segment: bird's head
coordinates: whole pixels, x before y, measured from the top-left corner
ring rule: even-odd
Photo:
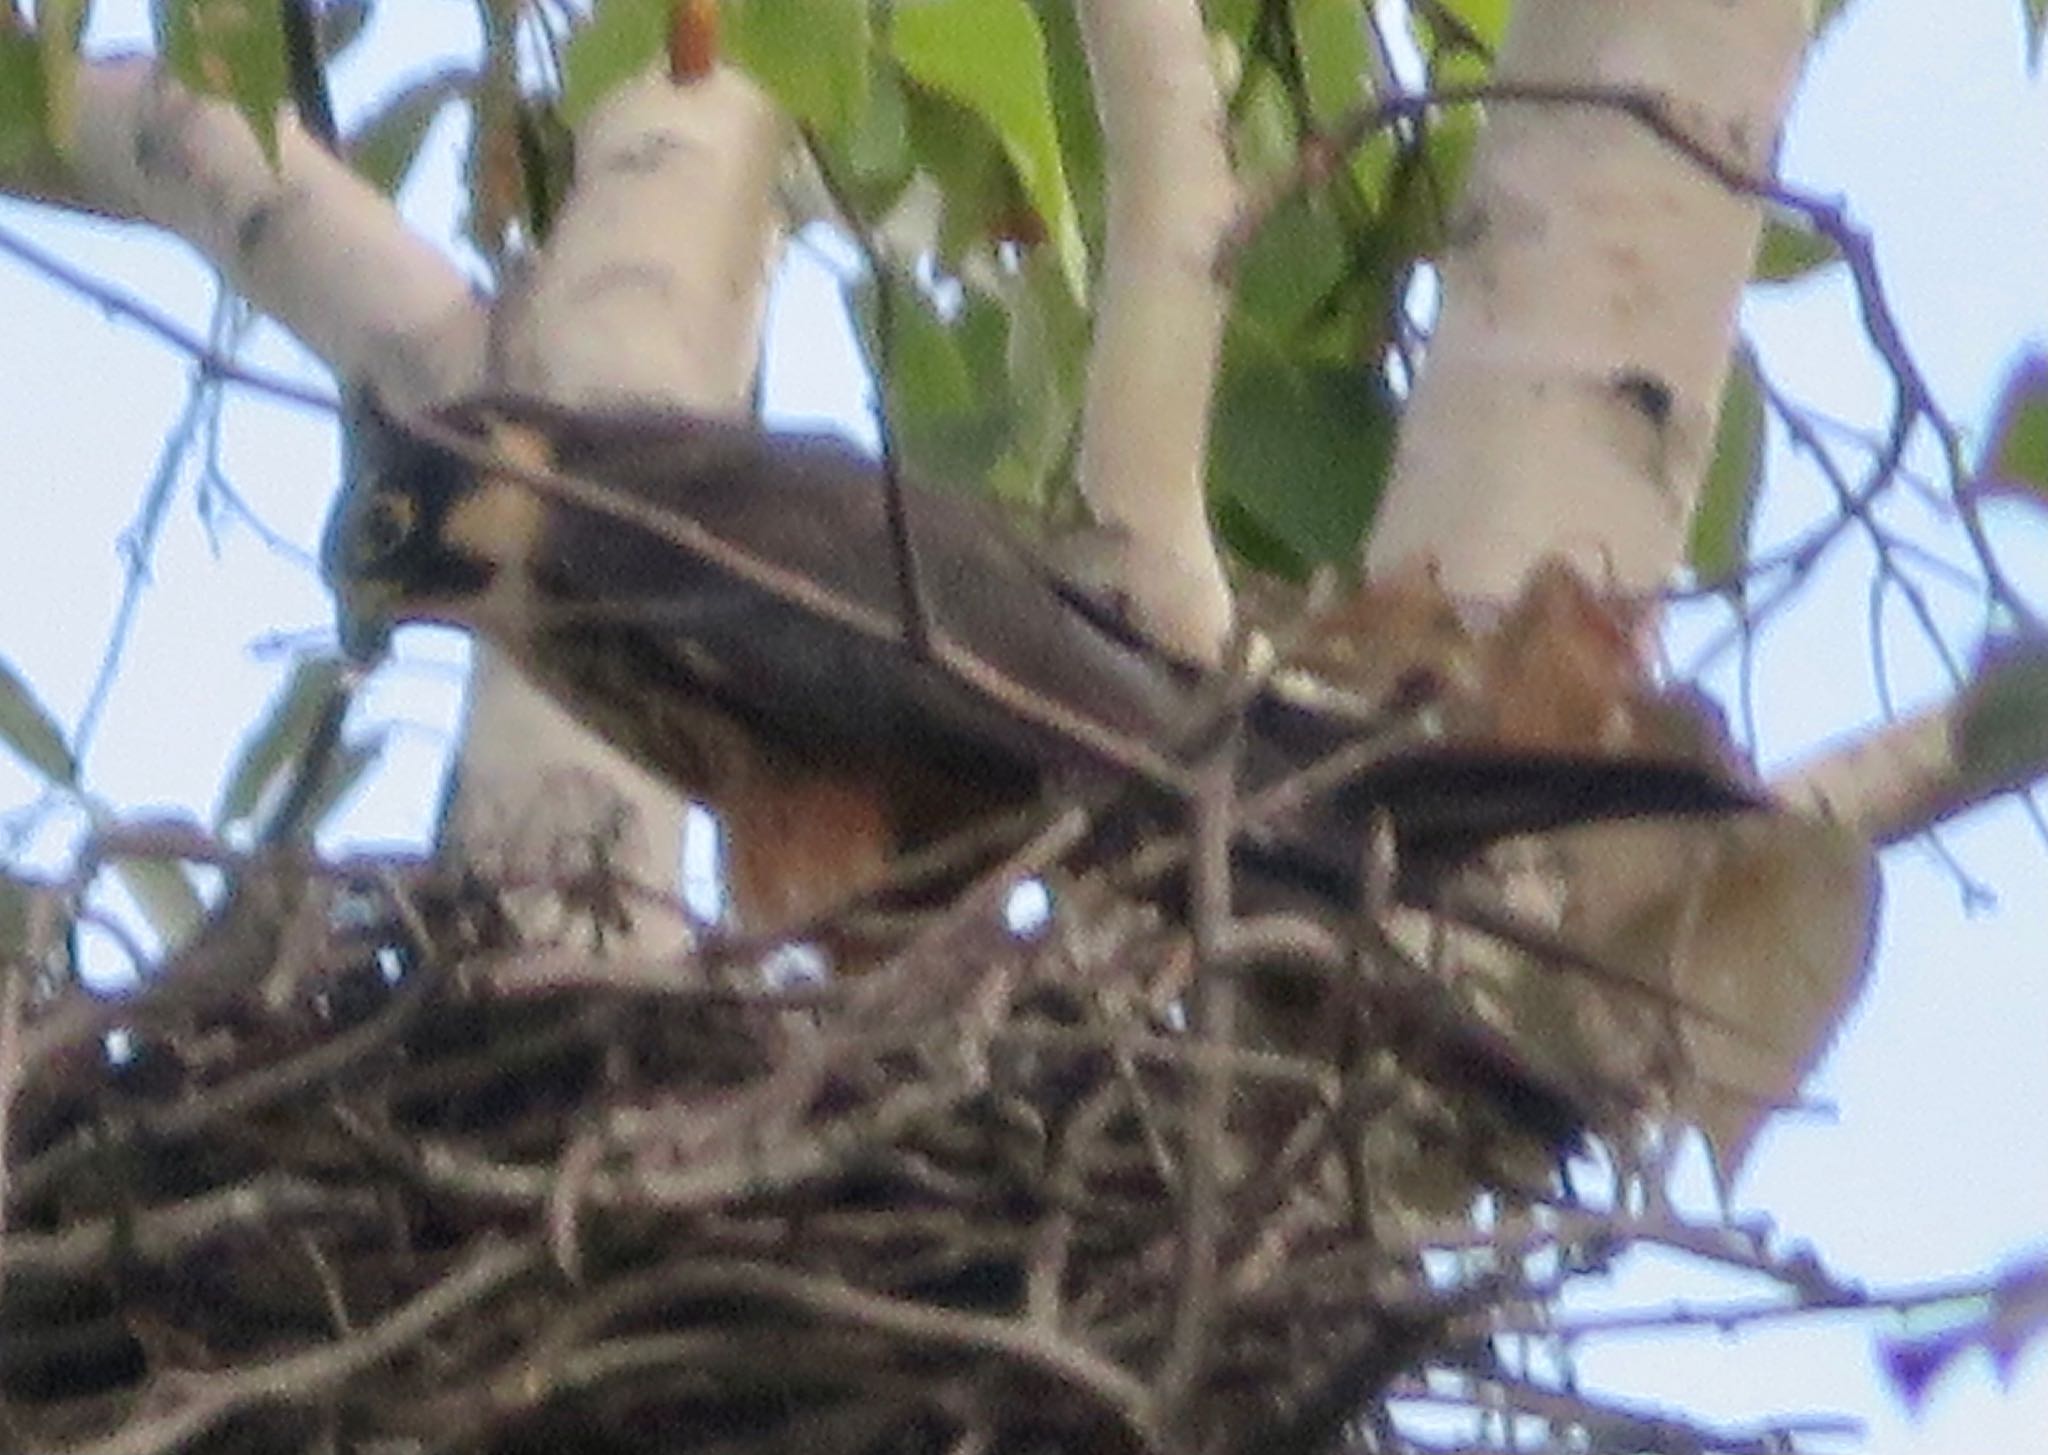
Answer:
[[[484,451],[498,451],[508,426],[488,405],[454,405],[425,416],[422,427],[410,426],[389,414],[366,387],[350,389],[344,420],[344,484],[326,526],[321,552],[323,573],[336,593],[342,643],[349,655],[364,659],[380,652],[395,625],[427,620],[473,627],[510,567],[523,565],[530,552],[539,520],[534,491],[479,467],[475,457],[453,446],[458,436]]]

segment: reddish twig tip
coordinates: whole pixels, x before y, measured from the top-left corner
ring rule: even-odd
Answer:
[[[676,0],[672,11],[668,45],[670,77],[677,84],[701,79],[712,71],[718,61],[718,0]]]

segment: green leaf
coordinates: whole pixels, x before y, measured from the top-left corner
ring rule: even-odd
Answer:
[[[48,97],[41,49],[36,37],[12,31],[0,31],[0,170],[19,175],[49,151]]]
[[[1230,325],[1236,343],[1253,345],[1298,364],[1320,363],[1349,368],[1363,358],[1378,357],[1395,314],[1394,297],[1406,273],[1406,255],[1398,251],[1399,217],[1386,217],[1374,224],[1346,227],[1337,200],[1320,194],[1293,197],[1268,218],[1240,255]]]
[[[1720,407],[1715,448],[1691,524],[1687,562],[1701,580],[1715,582],[1735,577],[1746,563],[1748,542],[1763,475],[1766,437],[1766,416],[1754,361],[1744,352],[1737,355],[1726,379]]]
[[[1290,9],[1311,119],[1317,127],[1326,127],[1357,110],[1369,95],[1368,79],[1373,63],[1363,10],[1359,0],[1295,0]]]
[[[171,860],[122,857],[113,860],[114,871],[134,898],[147,921],[166,946],[183,943],[198,929],[205,916],[205,905],[183,864]]]
[[[956,331],[943,322],[935,305],[911,279],[893,272],[885,284],[892,290],[892,326],[889,353],[888,393],[892,412],[930,418],[966,412],[977,404],[977,388],[961,349]]]
[[[1054,475],[1068,456],[1083,393],[1090,334],[1089,321],[1049,258],[1028,258],[1009,292],[1011,322],[1008,367],[1015,410],[1008,458],[1016,469],[998,482],[998,494],[1042,516],[1048,507]]]
[[[1454,210],[1462,191],[1482,125],[1482,119],[1476,108],[1458,108],[1431,121],[1423,148],[1423,160],[1418,173],[1408,184],[1411,190],[1427,198],[1432,208],[1428,235],[1432,252],[1441,246],[1440,236],[1450,212]]]
[[[1504,39],[1514,0],[1444,0],[1428,8],[1442,17],[1446,31],[1453,32],[1456,39],[1496,52]],[[1453,37],[1447,34],[1440,43],[1446,42]]]
[[[1231,140],[1239,174],[1248,181],[1261,183],[1290,176],[1300,159],[1300,141],[1287,88],[1272,68],[1262,64],[1250,70],[1234,102],[1235,120]]]
[[[867,0],[743,0],[724,9],[724,36],[731,58],[750,73],[792,116],[834,140],[850,135],[868,106],[872,59]]]
[[[1283,542],[1240,502],[1228,497],[1214,497],[1210,504],[1211,525],[1217,537],[1233,557],[1262,575],[1298,583],[1306,583],[1314,573],[1315,565]]]
[[[1213,33],[1226,37],[1240,49],[1245,47],[1253,27],[1264,7],[1264,0],[1202,0],[1202,8],[1207,28]]]
[[[1266,218],[1238,257],[1231,326],[1252,330],[1267,347],[1286,352],[1308,331],[1347,272],[1346,234],[1324,198],[1302,194],[1286,201]]]
[[[0,740],[50,784],[73,787],[77,780],[77,766],[64,733],[30,688],[9,663],[0,658]]]
[[[575,137],[555,107],[544,98],[522,98],[514,109],[513,121],[530,236],[533,243],[544,248],[551,237],[557,218],[573,186],[575,167]]]
[[[864,217],[882,215],[897,199],[913,174],[907,104],[902,80],[893,67],[879,67],[871,74],[869,100],[857,123],[836,149],[840,181]]]
[[[80,40],[90,16],[91,0],[48,0],[38,7],[37,39],[39,47],[43,104],[43,134],[59,152],[67,149],[72,135],[76,71]]]
[[[1085,240],[1100,240],[1106,225],[1101,131],[1089,68],[1073,0],[1034,0],[1045,44],[1055,122],[1062,147],[1069,193],[1075,200]]]
[[[1977,475],[1982,481],[1999,487],[2022,489],[2038,499],[2048,500],[2048,354],[2034,353],[2016,365],[2003,385]]]
[[[911,85],[904,93],[906,130],[910,154],[918,166],[936,182],[941,201],[937,243],[941,259],[952,263],[992,235],[1005,215],[1019,206],[1016,179],[997,139],[979,119],[949,99]]]
[[[603,99],[623,82],[645,70],[662,51],[671,8],[671,0],[598,0],[592,18],[576,32],[566,49],[561,107],[564,120],[574,127]]]
[[[46,43],[62,47],[65,52],[75,57],[90,19],[93,0],[44,0],[36,6],[38,14],[37,30],[44,36]]]
[[[903,275],[892,273],[884,282],[892,291],[888,389],[889,420],[897,453],[910,474],[939,487],[978,488],[988,480],[1010,437],[1012,410],[1007,358],[1011,322],[1005,310],[985,295],[969,292],[960,307],[942,310],[925,289]],[[869,288],[856,298],[868,336],[873,334],[874,296]]]
[[[1390,266],[1382,270],[1382,283],[1406,277],[1406,263],[1419,257],[1434,257],[1444,251],[1451,217],[1462,188],[1478,136],[1480,117],[1474,108],[1460,108],[1432,120],[1420,149],[1390,156],[1390,177],[1367,195],[1388,194],[1389,233],[1386,243]]]
[[[2037,639],[1989,643],[1981,655],[1976,676],[1953,731],[1957,762],[1973,786],[2015,786],[2035,780],[2048,768],[2048,644]]]
[[[1512,8],[1512,0],[1444,0],[1417,8],[1430,40],[1430,81],[1437,86],[1482,83],[1490,78],[1493,62],[1504,39]]]
[[[344,150],[355,170],[386,196],[396,195],[408,175],[430,128],[445,106],[467,94],[474,80],[473,72],[450,68],[420,78],[387,95],[347,141]]]
[[[252,820],[266,799],[281,791],[310,743],[328,702],[341,687],[343,666],[331,657],[301,658],[260,724],[245,739],[230,772],[214,819],[217,829]]]
[[[1067,180],[1052,106],[1045,44],[1035,16],[1025,0],[913,0],[895,10],[890,40],[894,56],[913,79],[972,111],[993,130],[1055,248],[1068,284],[1078,299],[1086,295],[1087,258]]]
[[[289,78],[281,16],[278,6],[265,0],[168,0],[159,14],[161,49],[173,75],[194,91],[229,99],[249,123],[267,160],[277,165],[277,114],[288,93]]]
[[[746,69],[787,111],[831,139],[845,138],[859,123],[869,104],[872,60],[868,5],[862,0],[747,0],[724,8],[724,43],[731,58]],[[673,0],[599,0],[590,21],[578,30],[566,50],[561,108],[565,121],[576,125],[610,92],[647,69],[663,51]]]
[[[1753,282],[1780,283],[1797,281],[1840,260],[1839,250],[1831,239],[1809,229],[1774,220],[1767,222],[1760,241],[1752,275]]]
[[[1259,349],[1227,348],[1212,424],[1209,471],[1212,494],[1241,508],[1260,528],[1311,566],[1351,562],[1377,504],[1391,460],[1396,415],[1377,376],[1364,368],[1290,363]]]

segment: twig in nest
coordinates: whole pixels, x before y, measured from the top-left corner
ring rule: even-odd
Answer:
[[[141,1413],[106,1438],[55,1450],[51,1455],[155,1455],[183,1448],[236,1415],[273,1404],[300,1405],[318,1401],[362,1370],[389,1360],[453,1316],[471,1311],[538,1265],[537,1255],[528,1247],[486,1244],[470,1261],[358,1334],[296,1355],[214,1373],[187,1372],[161,1379],[136,1402]]]
[[[1168,1411],[1185,1407],[1187,1394],[1201,1376],[1212,1337],[1226,1162],[1232,1156],[1225,1130],[1235,1082],[1228,1062],[1218,1062],[1199,1072],[1184,1142],[1179,1290],[1167,1356],[1154,1383],[1161,1403]],[[1238,982],[1216,959],[1228,942],[1232,919],[1230,869],[1237,749],[1234,733],[1200,777],[1196,809],[1193,936],[1196,950],[1196,979],[1190,999],[1190,1030],[1197,1041],[1225,1047],[1236,1044]]]

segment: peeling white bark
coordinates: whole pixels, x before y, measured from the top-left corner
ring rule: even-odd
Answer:
[[[257,307],[278,320],[343,376],[372,378],[401,405],[424,403],[472,389],[481,377],[486,323],[480,302],[447,258],[404,226],[386,200],[306,135],[288,115],[279,120],[280,167],[273,171],[241,115],[226,103],[195,97],[143,60],[83,64],[77,75],[76,107],[61,192],[38,188],[44,199],[165,229],[188,241]]]
[[[773,198],[787,139],[786,124],[761,93],[736,73],[721,71],[682,86],[654,76],[622,87],[587,119],[578,136],[578,174],[545,252],[503,302],[494,325],[493,384],[570,405],[633,400],[738,416],[749,413],[770,269],[782,231]],[[480,647],[470,689],[464,740],[443,836],[470,852],[546,874],[566,844],[606,842],[611,864],[641,882],[671,890],[680,883],[686,801],[579,726],[495,653]],[[642,919],[634,949],[656,953],[673,930]]]
[[[786,123],[763,94],[736,72],[721,70],[680,87],[654,76],[623,86],[592,113],[578,133],[578,175],[544,254],[520,288],[516,315],[501,331],[500,382],[566,404],[614,402],[668,403],[715,414],[747,415],[757,369],[767,286],[782,229],[774,198],[789,135]]]
[[[1220,352],[1227,298],[1212,264],[1239,201],[1226,150],[1222,107],[1197,0],[1080,0],[1078,11],[1104,134],[1108,221],[1079,451],[1079,486],[1098,520],[1122,536],[1121,578],[1140,627],[1167,646],[1199,661],[1218,662],[1231,631],[1233,602],[1208,525],[1204,489],[1208,416]]]
[[[1544,556],[1566,552],[1595,578],[1633,589],[1661,585],[1680,558],[1693,503],[1708,461],[1736,311],[1761,226],[1757,206],[1731,194],[1628,117],[1586,106],[1497,104],[1490,109],[1442,264],[1443,308],[1406,420],[1387,497],[1369,547],[1368,567],[1381,573],[1417,556],[1435,556],[1447,587],[1460,594],[1506,597]],[[1767,172],[1806,42],[1805,0],[1520,0],[1497,69],[1498,80],[1657,91],[1684,130],[1753,175]]]

